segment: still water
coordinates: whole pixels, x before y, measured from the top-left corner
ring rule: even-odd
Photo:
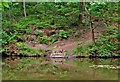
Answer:
[[[118,59],[91,59],[87,58],[77,59],[62,59],[44,58],[21,58],[17,57],[19,58],[9,58],[3,59],[2,68],[2,76],[3,80],[118,80]]]

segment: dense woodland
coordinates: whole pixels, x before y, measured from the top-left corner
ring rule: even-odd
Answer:
[[[24,2],[1,2],[0,4],[2,7],[1,12],[2,10],[2,30],[0,30],[0,33],[2,36],[0,40],[2,47],[0,50],[3,54],[3,56],[6,55],[38,55],[42,56],[46,53],[47,49],[43,47],[46,46],[50,46],[54,44],[57,44],[57,42],[62,42],[63,46],[71,44],[72,43],[66,43],[63,41],[71,41],[76,42],[77,45],[72,44],[76,47],[75,48],[73,47],[72,51],[69,53],[69,47],[67,51],[67,49],[63,48],[63,51],[65,51],[66,55],[71,54],[78,55],[82,55],[86,54],[87,56],[90,55],[107,56],[116,55],[120,53],[119,50],[120,46],[119,48],[120,35],[118,31],[119,28],[118,23],[120,20],[118,12],[118,2],[73,2],[55,2]],[[35,45],[43,45],[39,47],[39,46],[35,49],[33,49],[37,46]],[[58,48],[60,46],[54,47],[49,49],[51,50],[54,48]],[[71,45],[70,48],[72,47]]]

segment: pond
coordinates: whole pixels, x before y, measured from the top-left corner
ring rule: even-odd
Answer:
[[[83,58],[79,59],[71,58],[73,59],[57,58],[58,59],[52,58],[39,58],[39,57],[34,58],[30,57],[32,58],[25,57],[27,58],[12,57],[8,57],[8,58],[3,59],[2,70],[2,76],[3,80],[118,80],[118,68],[114,68],[117,67],[118,67],[118,59],[95,59]],[[110,67],[111,66],[113,67]]]

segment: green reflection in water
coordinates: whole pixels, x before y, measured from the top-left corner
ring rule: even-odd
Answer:
[[[2,75],[3,80],[36,80],[57,80],[61,79],[74,80],[117,80],[118,78],[118,70],[114,69],[100,68],[92,68],[89,66],[96,65],[112,65],[117,66],[118,62],[117,58],[116,60],[112,59],[102,60],[104,59],[90,59],[92,60],[85,58],[87,59],[58,59],[34,58],[14,58],[16,59],[7,58],[2,61],[6,63],[2,65],[3,69],[2,71],[3,75],[3,77]]]

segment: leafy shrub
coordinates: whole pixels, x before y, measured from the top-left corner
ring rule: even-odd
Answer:
[[[104,56],[108,56],[112,54],[110,53],[116,50],[116,49],[115,45],[116,46],[114,43],[107,41],[109,42],[102,43],[104,42],[96,42],[96,45],[93,45],[89,46],[89,51],[95,53],[93,52],[98,51],[98,54],[96,55]]]
[[[12,41],[17,35],[17,33],[14,34],[10,32],[9,36],[6,32],[6,31],[1,30],[0,33],[2,36],[1,41],[2,45],[5,45]]]
[[[32,34],[32,28],[29,28],[25,29],[26,33],[28,34]]]
[[[68,39],[68,35],[66,31],[62,30],[60,30],[59,36],[66,39],[67,37]]]
[[[106,32],[104,33],[106,34],[102,35],[101,34],[100,41],[96,41],[96,44],[94,45],[90,45],[89,47],[89,51],[94,53],[96,50],[98,53],[98,55],[103,56],[108,56],[114,53],[117,53],[115,52],[117,49],[116,45],[117,47],[116,39],[117,41],[117,37],[118,33],[117,35],[117,29],[112,29],[115,27],[110,27],[112,26],[108,27],[110,29]]]
[[[41,30],[35,30],[35,32],[34,32],[36,35],[43,36],[43,31]]]
[[[82,48],[79,44],[76,49],[75,49],[73,53],[76,55],[81,55],[84,51],[83,46]]]
[[[46,36],[40,37],[42,36],[38,36],[37,41],[42,44],[49,44],[48,40],[49,42],[49,38]]]
[[[23,36],[17,36],[18,40],[24,42],[26,38]]]
[[[36,54],[34,55],[39,54],[38,50],[34,50],[32,49],[24,43],[17,43],[17,48],[21,51],[18,53],[23,55],[27,55]]]
[[[44,44],[49,44],[49,42],[53,42],[52,43],[57,41],[60,37],[63,38],[65,38],[65,40],[68,36],[66,31],[62,30],[61,29],[59,34],[54,34],[49,37],[45,36],[38,36],[38,42]],[[41,33],[42,35],[42,30]],[[40,33],[40,32],[39,31],[39,33]]]
[[[59,37],[59,35],[57,34],[55,34],[51,36],[50,35],[49,39],[52,43],[57,41]]]

